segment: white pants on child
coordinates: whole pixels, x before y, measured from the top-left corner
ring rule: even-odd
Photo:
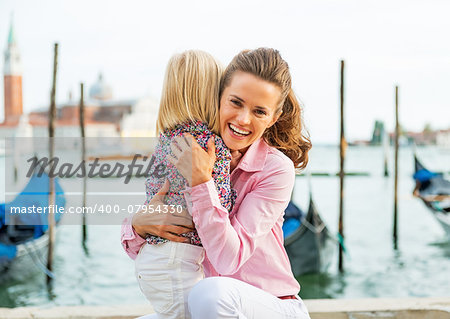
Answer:
[[[157,315],[155,318],[164,319],[181,319],[190,318],[187,305],[188,295],[194,285],[204,278],[204,274],[202,264],[204,257],[204,248],[188,244],[173,242],[169,242],[157,245],[144,244],[141,248],[139,253],[135,261],[135,269],[138,282],[142,292],[151,303]]]

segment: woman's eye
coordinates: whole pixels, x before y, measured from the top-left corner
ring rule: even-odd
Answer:
[[[263,110],[258,110],[260,109],[256,110],[255,111],[257,115],[266,115],[266,112]]]
[[[234,99],[231,100],[231,101],[234,105],[241,106],[242,105],[241,101]]]

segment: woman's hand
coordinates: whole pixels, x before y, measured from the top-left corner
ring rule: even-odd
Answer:
[[[152,210],[148,209],[139,211],[133,216],[132,222],[132,226],[135,231],[141,238],[146,238],[148,234],[157,236],[176,242],[189,242],[189,239],[179,236],[181,234],[189,232],[194,230],[194,225],[192,221],[192,218],[187,211],[183,209],[181,213],[176,212],[172,213],[168,212],[164,213],[165,209],[161,209],[161,205],[166,205],[163,201],[165,195],[169,189],[169,182],[166,180],[165,184],[149,203],[148,206],[152,206]],[[156,207],[160,206],[159,209]]]
[[[192,135],[188,134],[184,134],[183,136],[175,138],[171,145],[171,148],[174,155],[168,157],[169,161],[173,164],[188,182],[190,186],[195,186],[206,182],[211,179],[215,161],[216,160],[214,138],[212,137],[208,140],[207,147],[208,147],[207,152],[199,145]]]

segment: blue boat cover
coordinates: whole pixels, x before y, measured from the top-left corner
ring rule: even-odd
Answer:
[[[437,176],[438,176],[442,175],[434,172],[432,172],[424,168],[417,171],[413,176],[413,178],[421,183],[424,183],[428,181]]]
[[[292,234],[296,229],[300,227],[302,218],[304,217],[305,213],[291,201],[290,201],[287,208],[286,207],[284,218],[285,216],[285,220],[282,227],[283,231],[284,238],[285,238]]]
[[[36,225],[36,229],[35,238],[40,236],[48,228],[48,214],[49,178],[47,174],[40,176],[35,174],[30,179],[28,183],[21,193],[13,200],[6,204],[5,215],[6,223],[13,214],[13,213],[9,213],[12,207],[24,210],[32,207],[32,206],[36,207],[47,208],[43,213],[26,213],[14,214],[17,219],[16,224],[20,223],[22,225]],[[55,204],[59,207],[64,207],[66,202],[63,190],[59,183],[58,179],[55,179]],[[55,220],[59,221],[62,214],[55,214]]]
[[[0,244],[0,263],[2,263],[2,261],[7,260],[13,259],[16,255],[17,251],[17,247],[14,245],[5,245],[1,243]]]
[[[301,225],[301,221],[297,219],[293,218],[288,218],[290,219],[285,220],[282,227],[283,231],[283,235],[285,239],[287,237],[289,236]]]
[[[0,204],[0,229],[8,224],[10,216],[13,216],[9,213],[11,207],[19,207],[23,209],[26,209],[33,206],[38,207],[48,207],[49,187],[49,178],[47,174],[42,174],[42,176],[38,176],[35,174],[30,179],[28,183],[21,193],[19,193],[13,201],[5,204]],[[39,238],[48,228],[48,210],[41,213],[29,213],[13,214],[16,217],[15,224],[33,226],[34,230],[33,238]],[[12,259],[16,255],[17,249],[15,245],[7,245],[0,242],[0,262],[5,259]],[[58,179],[55,179],[55,204],[59,207],[64,207],[66,202],[63,190],[59,183]],[[54,214],[56,222],[60,220],[62,214]]]

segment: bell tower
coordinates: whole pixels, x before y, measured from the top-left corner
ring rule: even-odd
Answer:
[[[11,23],[8,36],[7,47],[4,53],[4,123],[18,124],[20,117],[23,113],[22,90],[22,67],[20,54],[15,36],[13,24],[13,20],[11,17]]]

